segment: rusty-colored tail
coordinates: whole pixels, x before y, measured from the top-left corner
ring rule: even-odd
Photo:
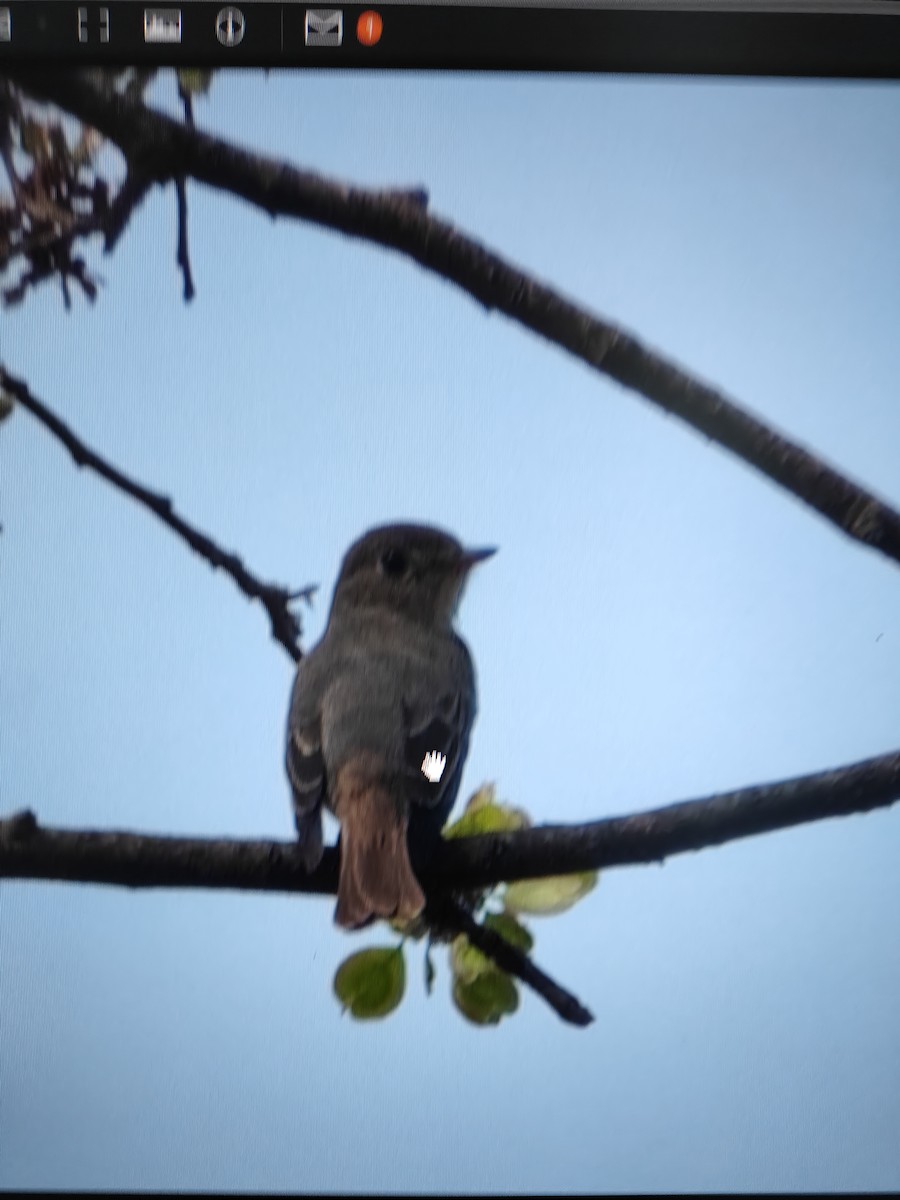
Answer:
[[[335,922],[346,928],[358,928],[375,917],[412,919],[424,909],[425,897],[411,867],[407,844],[407,814],[381,781],[372,764],[361,758],[345,766],[339,773],[334,786],[332,803],[341,827],[340,847],[341,851],[339,882]]]

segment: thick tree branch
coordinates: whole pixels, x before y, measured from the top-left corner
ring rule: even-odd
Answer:
[[[891,806],[900,799],[900,750],[843,767],[768,784],[758,785],[618,817],[606,818],[580,825],[546,825],[519,832],[443,842],[429,880],[438,887],[480,887],[501,880],[539,877],[597,869],[662,862],[671,856],[829,818],[859,814]]]
[[[143,201],[154,182],[137,172],[129,170],[103,221],[97,223],[97,227],[104,235],[104,253],[111,254],[124,233],[133,214]]]
[[[674,415],[743,459],[825,517],[850,537],[900,562],[900,513],[797,444],[780,435],[716,389],[696,379],[622,329],[584,309],[522,271],[400,192],[368,190],[332,182],[321,176],[233,146],[147,108],[143,103],[102,91],[76,72],[8,70],[9,76],[34,96],[51,101],[100,131],[118,145],[132,164],[162,183],[183,175],[243,198],[270,214],[304,219],[398,251],[460,287],[489,309],[496,309]]]
[[[667,856],[811,821],[889,806],[900,798],[900,752],[896,752],[831,771],[576,826],[544,826],[518,832],[444,841],[422,880],[429,896],[426,917],[434,927],[459,931],[496,964],[532,988],[566,1021],[583,1027],[594,1019],[580,1002],[498,934],[474,921],[452,893],[517,879],[663,861]],[[25,811],[0,820],[0,878],[34,879],[119,885],[133,888],[196,887],[335,894],[338,876],[338,850],[328,847],[316,872],[305,874],[297,843],[150,836],[124,832],[47,829],[40,827],[33,813]]]
[[[245,596],[262,604],[269,617],[272,635],[287,651],[295,662],[301,658],[299,622],[290,605],[301,599],[309,600],[316,588],[311,586],[295,592],[261,581],[246,568],[239,557],[225,551],[211,539],[176,513],[169,498],[146,488],[109,463],[77,437],[69,427],[34,396],[23,381],[12,376],[0,364],[0,386],[60,441],[77,465],[92,470],[153,514],[212,566],[228,574]]]
[[[900,799],[900,755],[899,751],[832,770],[578,825],[544,825],[522,831],[443,841],[421,881],[429,894],[481,888],[502,882],[620,866],[659,863],[671,856],[801,824],[888,807]],[[45,829],[28,813],[0,820],[0,878],[36,879],[119,885],[135,888],[186,887],[335,894],[337,885],[337,849],[327,848],[320,868],[306,876],[296,843],[154,836],[123,832]]]

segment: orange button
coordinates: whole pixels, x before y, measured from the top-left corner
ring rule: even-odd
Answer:
[[[357,24],[357,39],[363,46],[372,46],[378,43],[381,37],[383,28],[383,22],[379,12],[368,10],[360,15]]]

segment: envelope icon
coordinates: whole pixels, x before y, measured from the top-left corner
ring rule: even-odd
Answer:
[[[305,16],[305,44],[310,47],[327,47],[340,46],[342,42],[343,22],[342,10],[307,10]]]

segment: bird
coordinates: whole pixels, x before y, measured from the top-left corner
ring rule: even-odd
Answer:
[[[457,796],[477,709],[476,680],[472,656],[453,624],[471,569],[495,554],[496,548],[467,549],[451,533],[425,524],[386,524],[368,530],[351,545],[343,557],[323,638],[298,663],[289,705],[285,758],[301,855],[306,871],[315,870],[323,855],[322,809],[327,808],[339,821],[339,879],[334,921],[346,930],[360,928],[379,918],[411,921],[424,911],[425,896],[412,864],[421,868],[432,854]]]

